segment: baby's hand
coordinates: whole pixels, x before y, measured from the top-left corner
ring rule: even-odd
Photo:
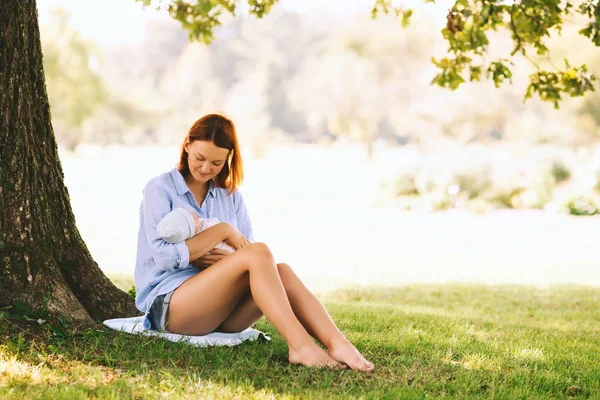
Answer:
[[[192,212],[190,212],[194,220],[195,229],[195,233],[197,233],[201,226],[201,222],[200,218],[196,213]]]

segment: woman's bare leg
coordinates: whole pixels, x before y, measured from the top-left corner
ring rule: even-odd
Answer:
[[[289,362],[312,366],[339,366],[337,362],[320,348],[297,319],[292,309],[279,275],[273,256],[267,246],[261,243],[255,243],[233,253],[185,282],[174,292],[170,302],[168,316],[168,328],[170,332],[194,335],[206,334],[215,330],[231,313],[241,299],[250,289],[259,308],[282,335],[288,344],[289,350]]]
[[[218,332],[233,333],[240,332],[254,325],[264,314],[259,308],[249,290],[240,300],[229,315],[215,330]]]
[[[338,361],[344,363],[354,370],[367,371],[372,371],[374,368],[374,364],[365,359],[351,343],[346,338],[337,327],[321,302],[313,293],[308,290],[289,265],[285,264],[277,264],[281,279],[284,284],[289,300],[296,315],[307,331],[327,348],[328,354]]]
[[[365,359],[337,328],[322,303],[305,286],[297,276],[288,264],[277,264],[280,277],[293,310],[297,317],[309,334],[321,342],[328,350],[328,354],[338,361],[346,364],[354,370],[369,371],[374,370],[374,365]],[[218,331],[237,332],[247,328],[260,318],[260,312],[252,296],[246,296],[219,327]]]

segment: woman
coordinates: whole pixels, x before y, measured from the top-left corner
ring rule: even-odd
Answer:
[[[178,167],[151,180],[145,187],[140,212],[140,225],[135,278],[137,293],[136,306],[146,314],[144,328],[166,329],[170,332],[189,335],[203,335],[214,331],[225,332],[239,332],[251,326],[264,315],[282,335],[288,344],[290,362],[310,366],[340,368],[346,365],[355,370],[372,371],[374,366],[362,356],[337,328],[321,303],[301,282],[289,265],[276,263],[268,247],[262,243],[250,243],[253,239],[251,223],[242,197],[237,189],[243,178],[242,163],[234,123],[223,115],[210,114],[201,118],[192,125],[184,141]],[[215,218],[222,222],[184,241],[173,244],[165,242],[157,232],[157,224],[167,213],[178,207],[193,211],[203,218]],[[231,253],[215,248],[223,240],[237,250]],[[313,336],[327,348],[327,353],[313,341]]]

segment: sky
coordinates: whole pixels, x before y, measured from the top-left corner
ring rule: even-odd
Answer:
[[[141,4],[131,0],[105,0],[101,1],[83,0],[38,0],[38,10],[41,23],[46,23],[50,17],[50,10],[56,7],[63,7],[72,13],[72,23],[83,35],[93,39],[97,42],[105,45],[120,44],[132,44],[142,40],[145,32],[145,23],[149,20],[155,18],[168,18],[165,12],[158,12],[150,8],[143,10]],[[373,4],[371,0],[329,0],[325,2],[317,0],[282,0],[275,6],[299,12],[310,12],[319,8],[324,8],[334,15],[342,17],[363,11],[369,13],[369,7]]]
[[[158,18],[169,18],[164,11],[158,12],[150,8],[143,10],[141,4],[131,0],[104,0],[100,1],[86,0],[38,0],[38,10],[41,24],[50,22],[50,11],[56,7],[61,7],[71,12],[73,26],[85,36],[99,44],[109,46],[117,44],[134,44],[142,41],[145,33],[145,25],[148,20]],[[276,6],[302,13],[308,13],[318,11],[325,12],[333,18],[340,19],[348,18],[360,13],[369,14],[375,0],[281,0]],[[446,0],[442,0],[440,4],[427,6],[428,13],[432,11],[438,19],[444,17],[445,11],[450,3]],[[411,6],[423,7],[423,0],[405,0],[399,3]]]

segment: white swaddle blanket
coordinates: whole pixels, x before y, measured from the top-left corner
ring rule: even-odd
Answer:
[[[201,336],[193,336],[176,334],[168,332],[162,332],[154,330],[144,330],[142,324],[145,316],[111,319],[103,321],[104,325],[112,329],[131,334],[141,334],[151,336],[159,336],[173,342],[184,342],[198,347],[215,346],[233,346],[238,345],[247,340],[254,341],[260,338],[270,341],[272,339],[260,331],[250,328],[238,333],[225,333],[215,332]]]

